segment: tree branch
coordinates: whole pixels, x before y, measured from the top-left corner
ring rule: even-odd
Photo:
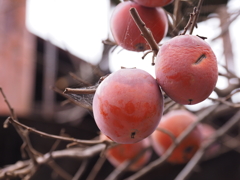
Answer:
[[[49,134],[41,131],[36,130],[21,123],[15,120],[10,117],[9,120],[11,123],[21,127],[29,131],[44,137],[55,139],[61,140],[64,141],[72,142],[83,145],[91,145],[100,144],[104,143],[107,144],[111,143],[109,141],[101,140],[80,140],[78,139],[61,136]]]

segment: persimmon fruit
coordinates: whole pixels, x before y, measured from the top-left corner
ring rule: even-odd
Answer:
[[[158,126],[159,130],[158,129],[154,131],[155,132],[151,135],[154,151],[160,156],[164,154],[171,145],[172,145],[173,141],[170,135],[160,130],[162,129],[169,132],[170,133],[176,138],[189,126],[194,122],[196,121],[196,116],[193,114],[185,110],[174,110],[164,115],[163,116]],[[192,157],[199,148],[201,144],[202,140],[202,136],[200,127],[198,125],[176,148],[167,160],[168,162],[178,164],[187,163]]]
[[[114,38],[117,44],[125,49],[132,51],[144,51],[150,48],[147,42],[141,34],[139,29],[135,23],[129,12],[130,8],[136,8],[139,15],[143,21],[146,25],[146,27],[150,29],[156,42],[159,43],[165,36],[167,32],[168,28],[168,22],[166,14],[162,8],[151,8],[145,7],[133,2],[129,1],[125,1],[117,5],[112,15],[110,23],[111,31]]]
[[[150,135],[156,128],[161,118],[163,109],[163,97],[160,89],[155,79],[146,71],[139,69],[121,69],[114,72],[105,78],[98,87],[93,99],[93,112],[95,121],[101,132],[117,143],[126,144],[136,143]]]
[[[157,55],[156,59],[155,68],[155,72],[157,81],[163,90],[170,98],[178,103],[188,105],[196,104],[206,99],[212,92],[215,87],[218,77],[218,70],[216,57],[210,46],[202,39],[200,37],[192,35],[179,35],[164,43],[161,47]]]
[[[130,144],[119,144],[113,147],[109,148],[106,152],[106,156],[110,163],[115,167],[117,167],[122,163],[126,161],[130,161],[137,157],[138,159],[134,163],[130,165],[129,170],[132,171],[136,171],[143,167],[150,159],[152,152],[150,149],[145,149],[148,148],[150,145],[150,143],[148,138],[147,138],[136,143]]]
[[[202,136],[202,143],[206,143],[209,142],[214,134],[215,132],[216,134],[216,129],[214,128],[210,125],[205,123],[201,123],[200,125]],[[214,155],[220,150],[220,146],[219,141],[218,143],[217,141],[213,143],[206,151],[205,155],[206,157],[210,157]]]
[[[162,7],[167,5],[173,2],[173,0],[132,0],[135,2],[143,6],[150,7]]]

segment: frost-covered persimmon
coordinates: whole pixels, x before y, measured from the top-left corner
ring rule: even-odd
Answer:
[[[106,152],[106,156],[109,161],[113,166],[117,167],[122,163],[126,161],[130,161],[139,156],[139,157],[129,168],[130,171],[136,171],[143,167],[149,160],[151,156],[152,152],[150,149],[145,149],[149,147],[150,143],[148,138],[147,138],[136,143],[130,144],[119,144],[113,147],[109,148]]]
[[[206,99],[212,92],[215,87],[218,77],[218,70],[216,57],[210,46],[202,39],[196,36],[190,35],[179,35],[164,43],[161,47],[157,55],[155,65],[155,70],[156,78],[159,84],[163,90],[170,98],[178,103],[191,105],[196,104]]]
[[[167,5],[173,2],[173,0],[132,0],[135,2],[143,6],[150,7],[162,7]]]
[[[136,3],[130,1],[126,1],[121,3],[117,5],[112,15],[110,23],[111,31],[114,38],[117,44],[125,49],[133,51],[144,51],[150,48],[147,42],[141,34],[139,29],[135,23],[129,11],[131,7],[136,9],[140,17],[146,25],[146,27],[150,29],[156,42],[159,43],[165,36],[167,32],[168,28],[168,22],[166,14],[162,8],[150,8],[142,6]]]
[[[137,69],[121,69],[115,72],[114,72],[104,79],[98,87],[94,96],[93,103],[93,112],[95,121],[101,132],[117,143],[126,144],[136,143],[150,135],[156,128],[161,118],[163,109],[163,99],[161,91],[155,79],[150,74],[143,70]]]
[[[174,110],[164,115],[158,126],[159,130],[155,130],[153,134],[151,136],[154,150],[159,156],[163,155],[172,144],[173,142],[172,138],[166,133],[160,129],[162,129],[170,133],[176,138],[189,126],[196,121],[196,116],[193,114],[185,110]],[[202,140],[202,134],[200,126],[197,126],[176,148],[168,159],[168,162],[173,163],[179,164],[188,162],[199,148],[201,144]]]

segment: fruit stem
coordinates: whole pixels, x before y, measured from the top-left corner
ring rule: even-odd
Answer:
[[[141,31],[142,35],[148,43],[150,47],[153,52],[154,56],[156,56],[159,50],[158,44],[156,42],[154,38],[150,29],[146,27],[145,23],[143,22],[138,13],[136,9],[135,8],[131,8],[130,11],[130,13],[133,19],[140,31]],[[152,64],[154,65],[154,57],[153,60]]]

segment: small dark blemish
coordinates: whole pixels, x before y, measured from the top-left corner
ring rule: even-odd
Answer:
[[[132,132],[131,134],[131,138],[135,138],[134,137],[136,134],[136,132]]]
[[[189,146],[184,149],[184,153],[186,153],[187,154],[192,152],[194,148],[192,147],[194,146]]]
[[[195,62],[194,64],[198,64],[202,62],[202,60],[206,58],[206,55],[204,54],[202,54]]]
[[[145,51],[146,49],[146,45],[143,43],[139,43],[135,45],[136,50],[139,51]]]
[[[194,99],[189,99],[189,105],[191,105],[193,100]]]

